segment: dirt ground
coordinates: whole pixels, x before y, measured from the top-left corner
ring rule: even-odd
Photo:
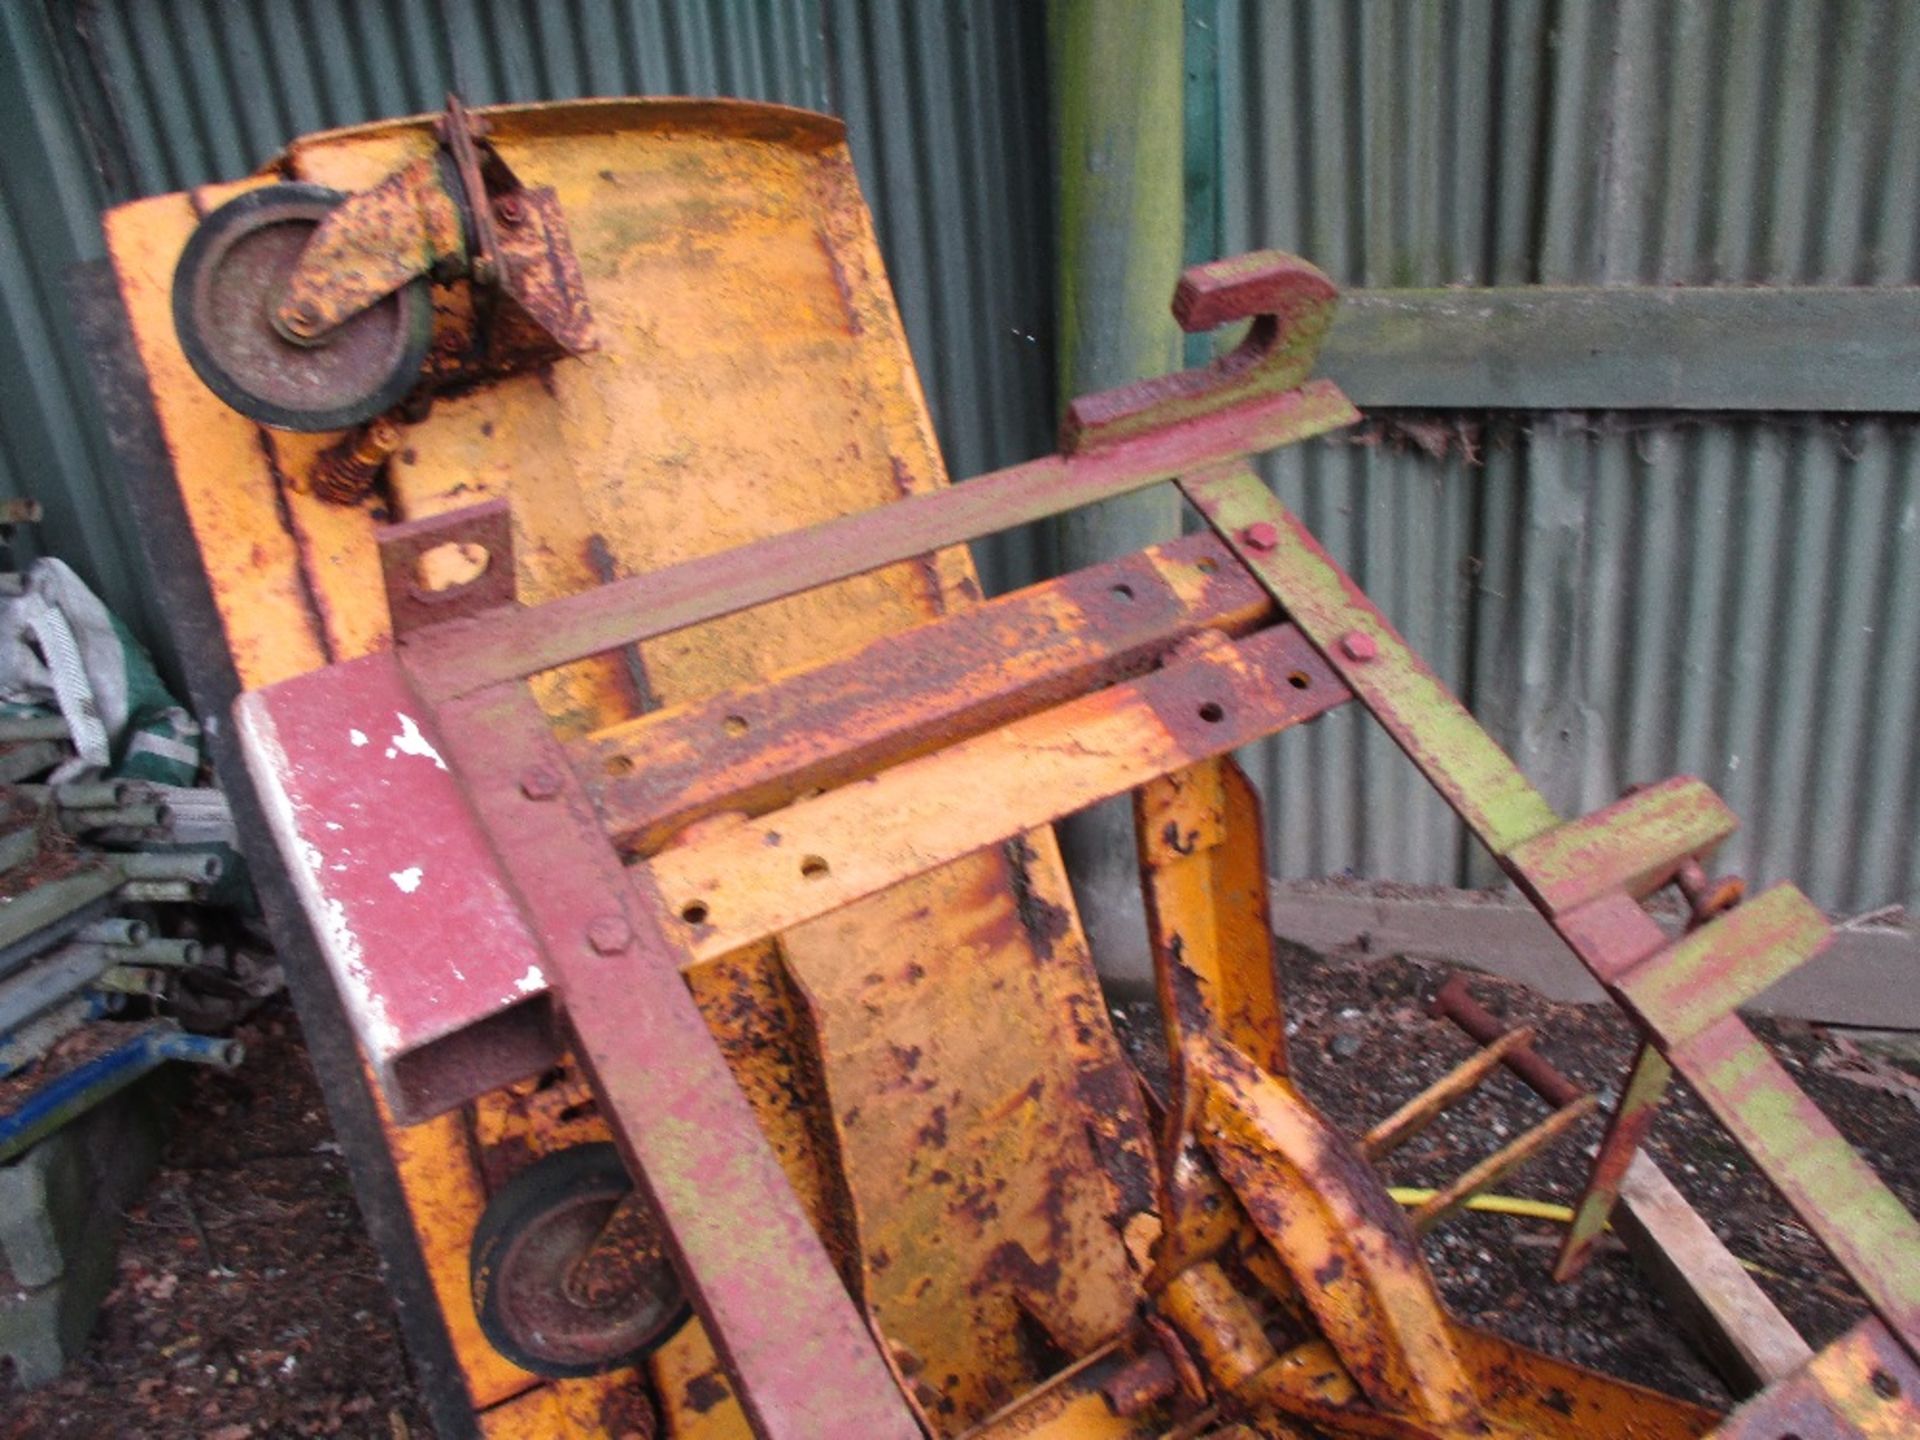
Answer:
[[[0,1435],[236,1439],[330,1435],[420,1440],[432,1434],[411,1388],[402,1346],[292,1017],[276,1005],[243,1029],[250,1060],[234,1075],[196,1069],[160,1171],[129,1217],[116,1284],[85,1357],[55,1386],[24,1395],[0,1377]],[[1448,1300],[1463,1317],[1604,1371],[1722,1406],[1727,1393],[1676,1335],[1664,1309],[1611,1241],[1580,1281],[1562,1289],[1546,1280],[1558,1232],[1553,1224],[1471,1213],[1442,1225],[1426,1246]],[[1364,1129],[1471,1052],[1471,1043],[1424,1009],[1446,972],[1409,962],[1296,954],[1287,959],[1295,1069],[1311,1096],[1350,1132]],[[1656,1158],[1812,1342],[1826,1341],[1865,1312],[1862,1301],[1689,1094],[1679,1094],[1664,1113],[1652,1145]],[[1906,1203],[1920,1211],[1920,1083],[1907,1071],[1855,1060],[1845,1039],[1800,1027],[1764,1027],[1788,1065]],[[1511,1023],[1536,1023],[1542,1052],[1572,1077],[1611,1096],[1630,1054],[1630,1029],[1603,1007],[1550,1006],[1519,985],[1476,976],[1474,993]],[[1531,1094],[1502,1071],[1480,1093],[1389,1160],[1391,1184],[1438,1185],[1547,1113]],[[1501,1187],[1505,1193],[1570,1202],[1584,1177],[1584,1149],[1598,1139],[1598,1118]],[[1155,1024],[1141,1006],[1115,1012],[1130,1043],[1147,1053]]]
[[[0,1438],[50,1436],[155,1440],[259,1440],[315,1436],[418,1440],[432,1433],[416,1400],[393,1314],[291,1012],[280,999],[240,1029],[249,1057],[235,1073],[193,1066],[159,1170],[127,1217],[115,1282],[85,1355],[50,1387],[23,1395],[0,1365]]]

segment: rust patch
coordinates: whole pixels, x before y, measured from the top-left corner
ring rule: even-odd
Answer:
[[[1024,836],[1017,836],[1004,845],[1016,913],[1022,926],[1032,939],[1037,958],[1044,961],[1054,959],[1056,944],[1070,932],[1073,920],[1066,910],[1037,893],[1032,884],[1031,867],[1038,857]]]
[[[686,1384],[684,1395],[687,1405],[697,1413],[704,1414],[730,1398],[730,1392],[726,1384],[714,1374],[710,1372],[696,1376]]]
[[[846,320],[849,335],[860,336],[864,329],[849,281],[835,248],[830,239],[824,232],[816,231],[816,238],[825,259]]]
[[[1009,1240],[996,1247],[989,1255],[979,1274],[969,1286],[970,1293],[978,1294],[993,1284],[1010,1284],[1015,1290],[1038,1295],[1052,1294],[1060,1284],[1061,1268],[1057,1259],[1050,1256],[1044,1263],[1035,1261],[1026,1249],[1016,1241]]]

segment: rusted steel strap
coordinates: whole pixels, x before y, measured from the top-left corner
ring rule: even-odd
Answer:
[[[1594,813],[1555,827],[1517,846],[1506,856],[1509,870],[1529,894],[1546,912],[1567,911],[1609,893],[1623,891],[1640,898],[1664,887],[1687,860],[1702,858],[1735,830],[1738,820],[1706,784],[1690,777],[1679,777],[1643,788]]]
[[[1143,671],[1183,639],[1209,628],[1238,635],[1274,618],[1274,603],[1215,536],[1200,533],[1029,588],[875,641],[854,653],[774,681],[744,686],[610,728],[570,747],[610,833],[640,853],[656,848],[692,822],[726,810],[758,813]]]
[[[918,1427],[679,973],[685,950],[677,924],[662,912],[644,873],[628,874],[610,844],[527,687],[512,686],[445,707],[435,717],[439,738],[485,825],[540,948],[576,1048],[630,1169],[661,1217],[676,1264],[759,1436],[800,1440],[832,1434],[918,1438]],[[522,784],[531,770],[553,783]]]
[[[1878,1320],[1869,1317],[1826,1346],[1793,1375],[1777,1383],[1738,1410],[1712,1432],[1713,1440],[1781,1440],[1785,1436],[1803,1440],[1859,1440],[1863,1437],[1893,1437],[1920,1434],[1920,1367]]]
[[[1083,455],[1050,457],[668,567],[536,606],[437,627],[409,641],[409,664],[424,695],[437,702],[545,670],[1145,487],[1204,465],[1253,454],[1354,423],[1359,415],[1334,385],[1318,381],[1199,419],[1167,427]]]
[[[1295,629],[1281,625],[1240,642],[1225,641],[1145,676],[1069,702],[751,821],[691,837],[645,862],[673,911],[691,925],[693,959],[714,958],[1137,786],[1312,718],[1351,697]]]
[[[1245,464],[1228,464],[1181,479],[1180,489],[1275,596],[1287,614],[1496,858],[1560,823],[1549,804],[1304,527]]]

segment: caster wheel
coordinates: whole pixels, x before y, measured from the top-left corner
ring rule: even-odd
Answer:
[[[613,1144],[599,1143],[573,1147],[544,1157],[515,1177],[491,1199],[473,1238],[470,1256],[473,1303],[482,1331],[498,1352],[533,1373],[556,1377],[592,1374],[640,1360],[676,1331],[690,1311],[666,1254],[659,1225],[638,1196]]]
[[[175,272],[172,297],[175,328],[185,354],[200,378],[230,407],[268,427],[305,432],[342,430],[376,416],[400,400],[419,378],[431,340],[432,308],[427,279],[419,278],[309,344],[296,344],[277,331],[271,317],[307,243],[329,212],[345,198],[340,192],[311,184],[286,182],[243,193],[206,217],[189,239]]]

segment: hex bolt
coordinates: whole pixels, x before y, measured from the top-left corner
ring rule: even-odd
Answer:
[[[623,917],[609,915],[600,917],[591,922],[587,932],[587,939],[590,946],[596,953],[605,956],[617,955],[625,951],[632,943],[632,929]]]
[[[1347,632],[1341,637],[1340,644],[1342,652],[1351,660],[1361,662],[1372,660],[1378,653],[1377,643],[1372,636],[1361,630],[1355,629]]]
[[[523,772],[519,782],[521,791],[526,798],[538,801],[550,800],[558,796],[562,788],[562,778],[555,769],[547,765],[534,765]]]
[[[502,195],[496,201],[494,207],[496,216],[502,224],[511,227],[520,225],[525,218],[525,206],[517,195]]]
[[[1241,539],[1249,549],[1262,553],[1270,551],[1276,547],[1279,538],[1276,526],[1269,522],[1261,521],[1245,527],[1241,534]]]

